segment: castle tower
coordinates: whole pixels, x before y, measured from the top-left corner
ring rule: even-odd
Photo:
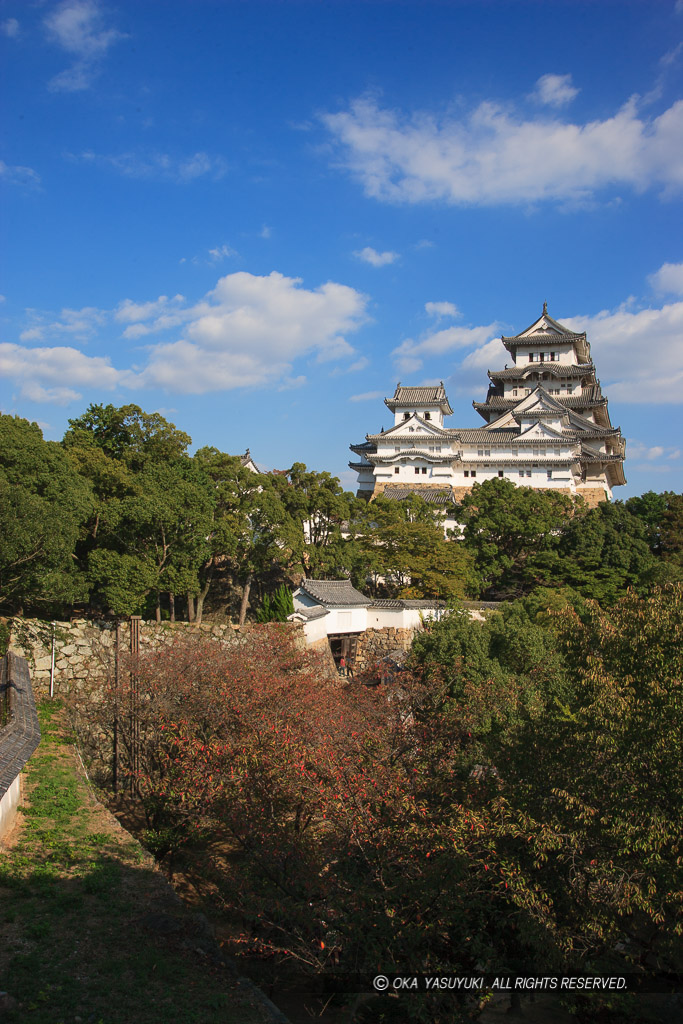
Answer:
[[[508,478],[520,486],[558,489],[564,493],[582,495],[591,506],[612,497],[612,487],[626,483],[623,471],[625,444],[619,428],[612,427],[585,333],[576,334],[549,316],[545,302],[541,317],[518,335],[500,339],[512,356],[513,366],[489,372],[490,385],[485,402],[472,403],[487,424],[478,428],[445,428],[444,417],[453,414],[442,382],[438,387],[397,387],[393,397],[384,402],[394,414],[394,426],[377,434],[368,434],[364,443],[350,446],[361,461],[348,463],[358,474],[358,494],[369,499],[380,493],[399,499],[414,491],[438,504],[460,499],[473,483],[496,477]]]

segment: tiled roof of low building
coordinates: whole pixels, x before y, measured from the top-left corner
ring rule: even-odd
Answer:
[[[404,500],[413,495],[417,495],[430,504],[443,505],[453,502],[454,500],[450,486],[439,489],[435,488],[405,485],[387,485],[381,495],[392,500]]]
[[[418,599],[377,599],[372,601],[369,607],[373,608],[392,609],[400,610],[403,609],[421,609],[444,608],[446,603],[438,600]]]
[[[295,616],[300,616],[308,620],[311,620],[319,618],[329,614],[329,610],[321,605],[319,605],[312,607],[298,607],[293,614]],[[288,618],[292,618],[291,614]]]
[[[300,585],[301,589],[312,598],[321,604],[329,607],[340,606],[366,606],[370,603],[370,599],[354,588],[349,580],[321,580],[303,579]]]

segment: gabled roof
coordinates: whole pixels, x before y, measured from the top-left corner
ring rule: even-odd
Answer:
[[[590,348],[587,342],[585,332],[577,333],[552,318],[547,312],[547,306],[544,302],[542,315],[526,329],[515,336],[502,336],[501,340],[507,349],[512,351],[521,345],[528,346],[546,346],[550,343],[575,345],[580,358],[590,359]]]
[[[561,440],[566,444],[570,444],[574,439],[573,437],[567,438],[564,433],[556,430],[541,421],[537,421],[519,432],[518,440],[523,441],[530,440],[540,442],[545,438],[556,443]],[[528,436],[537,428],[542,432],[542,437],[533,438]]]
[[[246,468],[257,474],[261,472],[251,456],[249,447],[247,448],[245,453],[239,457],[241,465]]]
[[[414,413],[409,419],[405,420],[378,434],[366,435],[367,441],[373,444],[388,438],[392,440],[414,440],[414,436],[403,436],[402,431],[409,430],[410,424],[415,423],[421,428],[419,432],[414,430],[413,435],[417,432],[419,437],[426,437],[431,434],[435,438],[450,437],[452,432],[446,428],[442,428],[430,421],[426,420]]]
[[[568,417],[568,411],[539,384],[528,396],[524,396],[515,407],[513,415],[517,418],[521,416],[549,415],[562,418]]]
[[[442,381],[438,386],[430,386],[408,387],[403,386],[398,382],[394,395],[391,399],[385,399],[385,403],[391,411],[395,411],[397,407],[408,406],[429,406],[438,405],[445,416],[454,412],[450,406]]]
[[[370,603],[370,599],[354,588],[349,580],[343,580],[339,581],[303,579],[300,585],[300,590],[304,591],[308,596],[322,605],[328,607],[366,606]]]

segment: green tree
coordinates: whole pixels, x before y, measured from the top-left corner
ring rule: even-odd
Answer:
[[[96,445],[110,457],[124,463],[135,471],[142,469],[148,462],[162,463],[175,460],[186,454],[191,441],[190,436],[179,430],[159,413],[146,414],[139,406],[131,404],[120,407],[91,404],[83,415],[69,421],[69,428],[63,439],[64,447]]]
[[[556,558],[548,563],[548,575],[554,582],[567,584],[586,598],[593,599],[604,605],[613,603],[625,594],[628,587],[649,583],[657,562],[650,549],[647,526],[643,519],[630,513],[621,502],[602,502],[595,508],[575,518],[566,525],[556,549]]]
[[[348,521],[358,501],[351,493],[343,491],[337,478],[326,472],[309,471],[303,463],[295,463],[285,473],[275,474],[272,479],[285,513],[283,524],[283,541],[290,554],[290,565],[299,569],[309,578],[335,578],[347,570],[348,552],[342,533],[342,526]]]
[[[272,476],[257,474],[243,466],[239,457],[229,456],[212,447],[205,447],[196,452],[195,460],[211,482],[214,498],[212,522],[209,535],[210,553],[200,572],[201,587],[197,604],[197,618],[201,620],[202,606],[213,582],[222,574],[228,573],[232,583],[243,587],[239,619],[241,625],[245,621],[252,584],[261,574],[288,563],[289,555],[285,541],[287,516]]]
[[[683,777],[680,770],[680,750],[683,739],[683,703],[680,696],[683,673],[683,589],[680,584],[667,586],[645,599],[631,592],[606,613],[593,603],[584,621],[568,611],[556,623],[575,683],[562,712],[528,725],[502,750],[498,762],[504,793],[532,834],[522,861],[548,895],[556,928],[564,935],[568,948],[585,950],[588,956],[610,958],[616,943],[623,943],[629,955],[668,971],[675,968],[683,952],[680,860],[683,843]]]
[[[213,495],[201,470],[188,457],[164,464],[151,462],[135,475],[135,493],[108,501],[101,514],[97,545],[88,554],[88,571],[92,583],[94,600],[106,609],[119,614],[139,613],[148,594],[154,593],[157,620],[161,617],[160,592],[174,593],[178,586],[195,593],[199,590],[199,572],[209,555],[208,539],[212,521]]]
[[[74,553],[76,543],[92,508],[92,494],[87,482],[79,476],[58,443],[44,441],[38,425],[17,417],[2,415],[0,419],[0,604],[18,611],[27,606],[42,611],[87,597],[87,584],[77,568]]]
[[[449,600],[464,597],[474,586],[472,557],[461,542],[444,538],[441,513],[420,496],[412,495],[402,502],[379,496],[370,503],[360,505],[349,526],[352,574],[355,583],[362,589],[369,588],[375,596],[380,595]]]
[[[496,478],[474,486],[459,506],[458,517],[463,526],[465,543],[474,556],[474,564],[487,597],[514,598],[529,592],[537,586],[552,583],[548,573],[548,554],[557,548],[561,534],[569,522],[581,516],[581,507],[569,497],[552,490],[538,490],[528,487],[517,487],[509,480]]]

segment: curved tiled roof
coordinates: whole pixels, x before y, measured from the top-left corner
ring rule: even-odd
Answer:
[[[349,580],[334,581],[330,580],[321,580],[303,579],[299,588],[320,604],[328,607],[339,606],[367,606],[371,600],[354,588]]]
[[[329,610],[321,605],[317,605],[309,608],[303,606],[296,609],[295,612],[288,616],[289,619],[296,616],[300,616],[308,620],[313,620],[329,614]]]
[[[400,459],[409,458],[419,458],[434,464],[438,464],[453,461],[457,456],[453,453],[449,451],[442,453],[437,453],[416,447],[409,449],[396,452],[388,452],[385,454],[367,454],[368,463],[374,464],[392,463]]]
[[[502,343],[507,347],[534,347],[536,346],[548,348],[551,344],[565,344],[586,341],[586,333],[572,333],[540,332],[532,335],[501,336]]]
[[[391,411],[395,411],[396,407],[405,405],[414,406],[424,405],[428,406],[438,404],[445,415],[450,415],[453,411],[446,395],[443,383],[436,386],[405,387],[398,383],[394,395],[391,399],[385,399],[385,403]]]
[[[422,498],[430,504],[434,504],[439,505],[448,504],[454,501],[450,485],[440,489],[406,485],[388,485],[383,489],[382,496],[392,500],[404,500],[412,495],[416,495]]]
[[[534,362],[497,371],[488,371],[489,379],[522,379],[530,372],[548,372],[557,377],[573,377],[590,375],[594,373],[594,366],[593,362],[582,364],[564,364],[557,362]]]
[[[553,396],[555,400],[567,408],[580,409],[607,405],[607,398],[602,396],[598,398],[593,398],[583,395],[559,396]],[[503,412],[514,408],[520,402],[520,398],[505,398],[501,396],[493,396],[485,402],[473,401],[472,405],[478,411],[490,410]]]

